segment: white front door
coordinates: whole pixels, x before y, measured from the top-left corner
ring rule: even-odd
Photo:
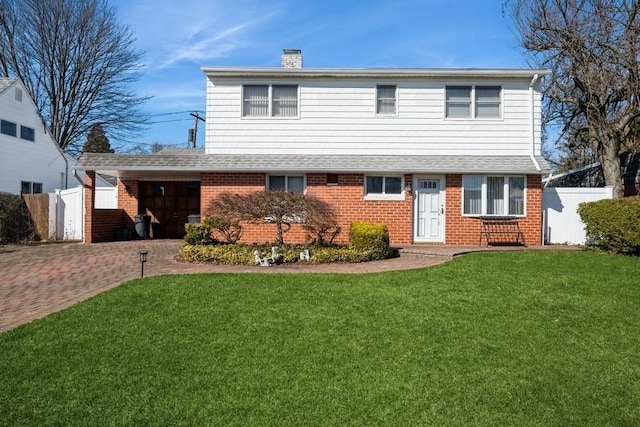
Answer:
[[[444,177],[426,177],[424,178],[416,178],[414,185],[415,202],[414,241],[419,242],[444,242]]]

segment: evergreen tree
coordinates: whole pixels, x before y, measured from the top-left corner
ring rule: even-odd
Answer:
[[[93,124],[89,133],[86,141],[83,147],[83,152],[88,153],[113,153],[114,151],[111,147],[108,139],[105,134],[103,127],[98,123]]]

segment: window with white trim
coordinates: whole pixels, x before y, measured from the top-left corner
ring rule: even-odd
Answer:
[[[501,118],[501,112],[502,88],[499,86],[446,86],[445,91],[445,118]]]
[[[525,216],[525,202],[526,176],[497,176],[463,175],[463,215],[510,216]]]
[[[403,196],[403,176],[381,176],[370,175],[365,177],[365,196],[372,198],[380,197],[385,198],[383,197],[397,198]]]
[[[397,90],[395,85],[378,85],[376,88],[376,114],[388,114],[392,115],[396,114],[397,96]]]
[[[305,187],[305,180],[303,175],[267,175],[267,189],[271,191],[291,191],[297,193],[304,193]]]
[[[242,113],[243,117],[298,117],[298,85],[243,85],[243,100]]]

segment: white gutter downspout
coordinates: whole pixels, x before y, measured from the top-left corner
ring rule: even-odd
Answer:
[[[534,90],[534,86],[537,81],[540,75],[536,73],[533,77],[529,85],[530,103],[530,110],[531,118],[530,116],[531,124],[531,152],[530,156],[533,163],[538,172],[541,172],[541,168],[535,157],[536,152],[535,147],[535,141],[536,143],[535,134],[535,105]]]

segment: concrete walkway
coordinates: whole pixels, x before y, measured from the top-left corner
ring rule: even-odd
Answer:
[[[183,240],[147,240],[92,244],[72,243],[59,243],[0,247],[0,332],[7,330],[65,308],[112,288],[128,280],[140,277],[139,251],[143,249],[149,250],[145,267],[145,276],[192,273],[236,273],[243,272],[266,273],[346,273],[355,274],[420,268],[435,265],[452,259],[456,254],[489,249],[477,247],[443,246],[414,246],[402,248],[400,258],[357,264],[290,265],[269,267],[229,266],[183,263],[176,261],[175,257],[182,244]],[[526,250],[543,248],[491,248],[488,250]]]

